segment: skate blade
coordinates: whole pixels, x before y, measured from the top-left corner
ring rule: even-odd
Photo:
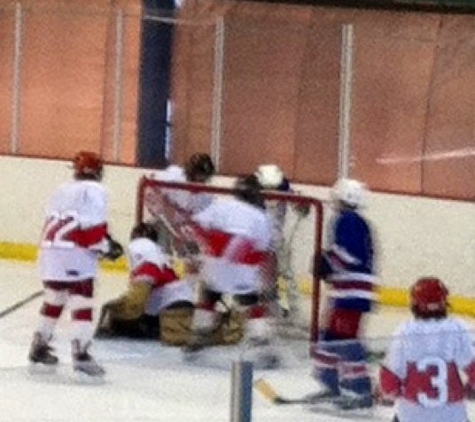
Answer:
[[[56,375],[57,373],[58,368],[58,364],[54,364],[34,363],[30,363],[27,368],[27,373],[32,376],[37,375]]]
[[[375,415],[374,412],[374,407],[368,408],[360,408],[348,409],[346,410],[342,409],[336,404],[330,400],[328,402],[324,402],[314,403],[309,405],[309,410],[314,413],[352,420],[363,420],[367,421],[374,420]]]
[[[105,374],[99,375],[91,375],[81,371],[75,370],[74,369],[71,375],[71,379],[74,383],[78,384],[93,385],[102,385],[106,383]]]

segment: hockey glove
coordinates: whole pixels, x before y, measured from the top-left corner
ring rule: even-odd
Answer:
[[[327,258],[325,256],[315,255],[314,257],[313,274],[315,278],[324,280],[325,281],[328,276],[332,273],[332,269]],[[324,253],[325,255],[325,250]]]
[[[112,261],[114,261],[121,257],[124,253],[124,250],[121,244],[113,239],[108,233],[106,237],[108,244],[108,251],[103,253],[102,256],[105,259]]]

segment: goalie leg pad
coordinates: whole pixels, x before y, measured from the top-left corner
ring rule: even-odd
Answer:
[[[245,323],[245,318],[243,314],[232,308],[231,310],[220,315],[216,323],[216,327],[212,334],[212,343],[219,345],[227,345],[239,343],[243,339]]]
[[[136,325],[144,311],[145,305],[151,289],[150,285],[143,283],[135,283],[129,285],[128,289],[125,294],[114,300],[109,301],[102,306],[98,326],[95,335],[97,337],[104,337],[113,335],[117,329],[121,333],[124,326],[129,327],[132,325]]]
[[[146,283],[133,283],[128,286],[127,291],[117,300],[105,305],[109,307],[110,309],[112,319],[129,320],[136,320],[143,314],[147,300],[150,294],[151,286]]]
[[[188,343],[190,338],[194,311],[192,306],[187,307],[162,310],[159,315],[160,323],[160,333],[161,337],[160,339],[162,343],[173,346],[182,346]]]

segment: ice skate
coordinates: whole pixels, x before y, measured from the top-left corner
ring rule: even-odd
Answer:
[[[88,352],[89,344],[83,347],[81,347],[78,340],[73,340],[73,368],[76,372],[85,374],[92,377],[101,377],[105,375],[105,371],[94,359]]]
[[[364,395],[360,395],[352,394],[350,395],[342,394],[339,399],[339,400],[335,402],[336,406],[340,409],[345,411],[349,411],[363,409],[369,409],[373,407],[374,402],[372,396],[368,394]]]
[[[46,366],[53,367],[57,365],[59,360],[56,356],[52,353],[53,349],[38,331],[34,336],[29,353],[28,357],[29,361],[33,364],[41,364]]]
[[[320,403],[333,402],[337,401],[341,397],[339,393],[335,391],[328,388],[325,388],[315,393],[311,393],[305,396],[306,401],[310,404],[316,404]]]

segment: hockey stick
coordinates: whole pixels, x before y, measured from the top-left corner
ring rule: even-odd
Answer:
[[[2,318],[10,314],[16,310],[31,302],[42,295],[43,295],[43,290],[39,290],[31,294],[25,298],[8,307],[2,311],[0,313],[0,318]]]
[[[298,398],[289,398],[281,396],[269,382],[262,378],[259,378],[254,382],[253,387],[266,399],[270,402],[277,405],[284,405],[303,404],[316,405],[326,403],[337,403],[341,400],[341,396],[319,396],[318,393],[313,395],[311,394]],[[374,393],[372,393],[373,398],[380,404],[384,406],[391,406],[394,404],[382,400]]]
[[[287,398],[280,396],[271,384],[262,378],[260,378],[253,383],[253,387],[266,399],[272,403],[277,405],[306,404],[310,404],[311,400],[307,397],[297,398]]]

